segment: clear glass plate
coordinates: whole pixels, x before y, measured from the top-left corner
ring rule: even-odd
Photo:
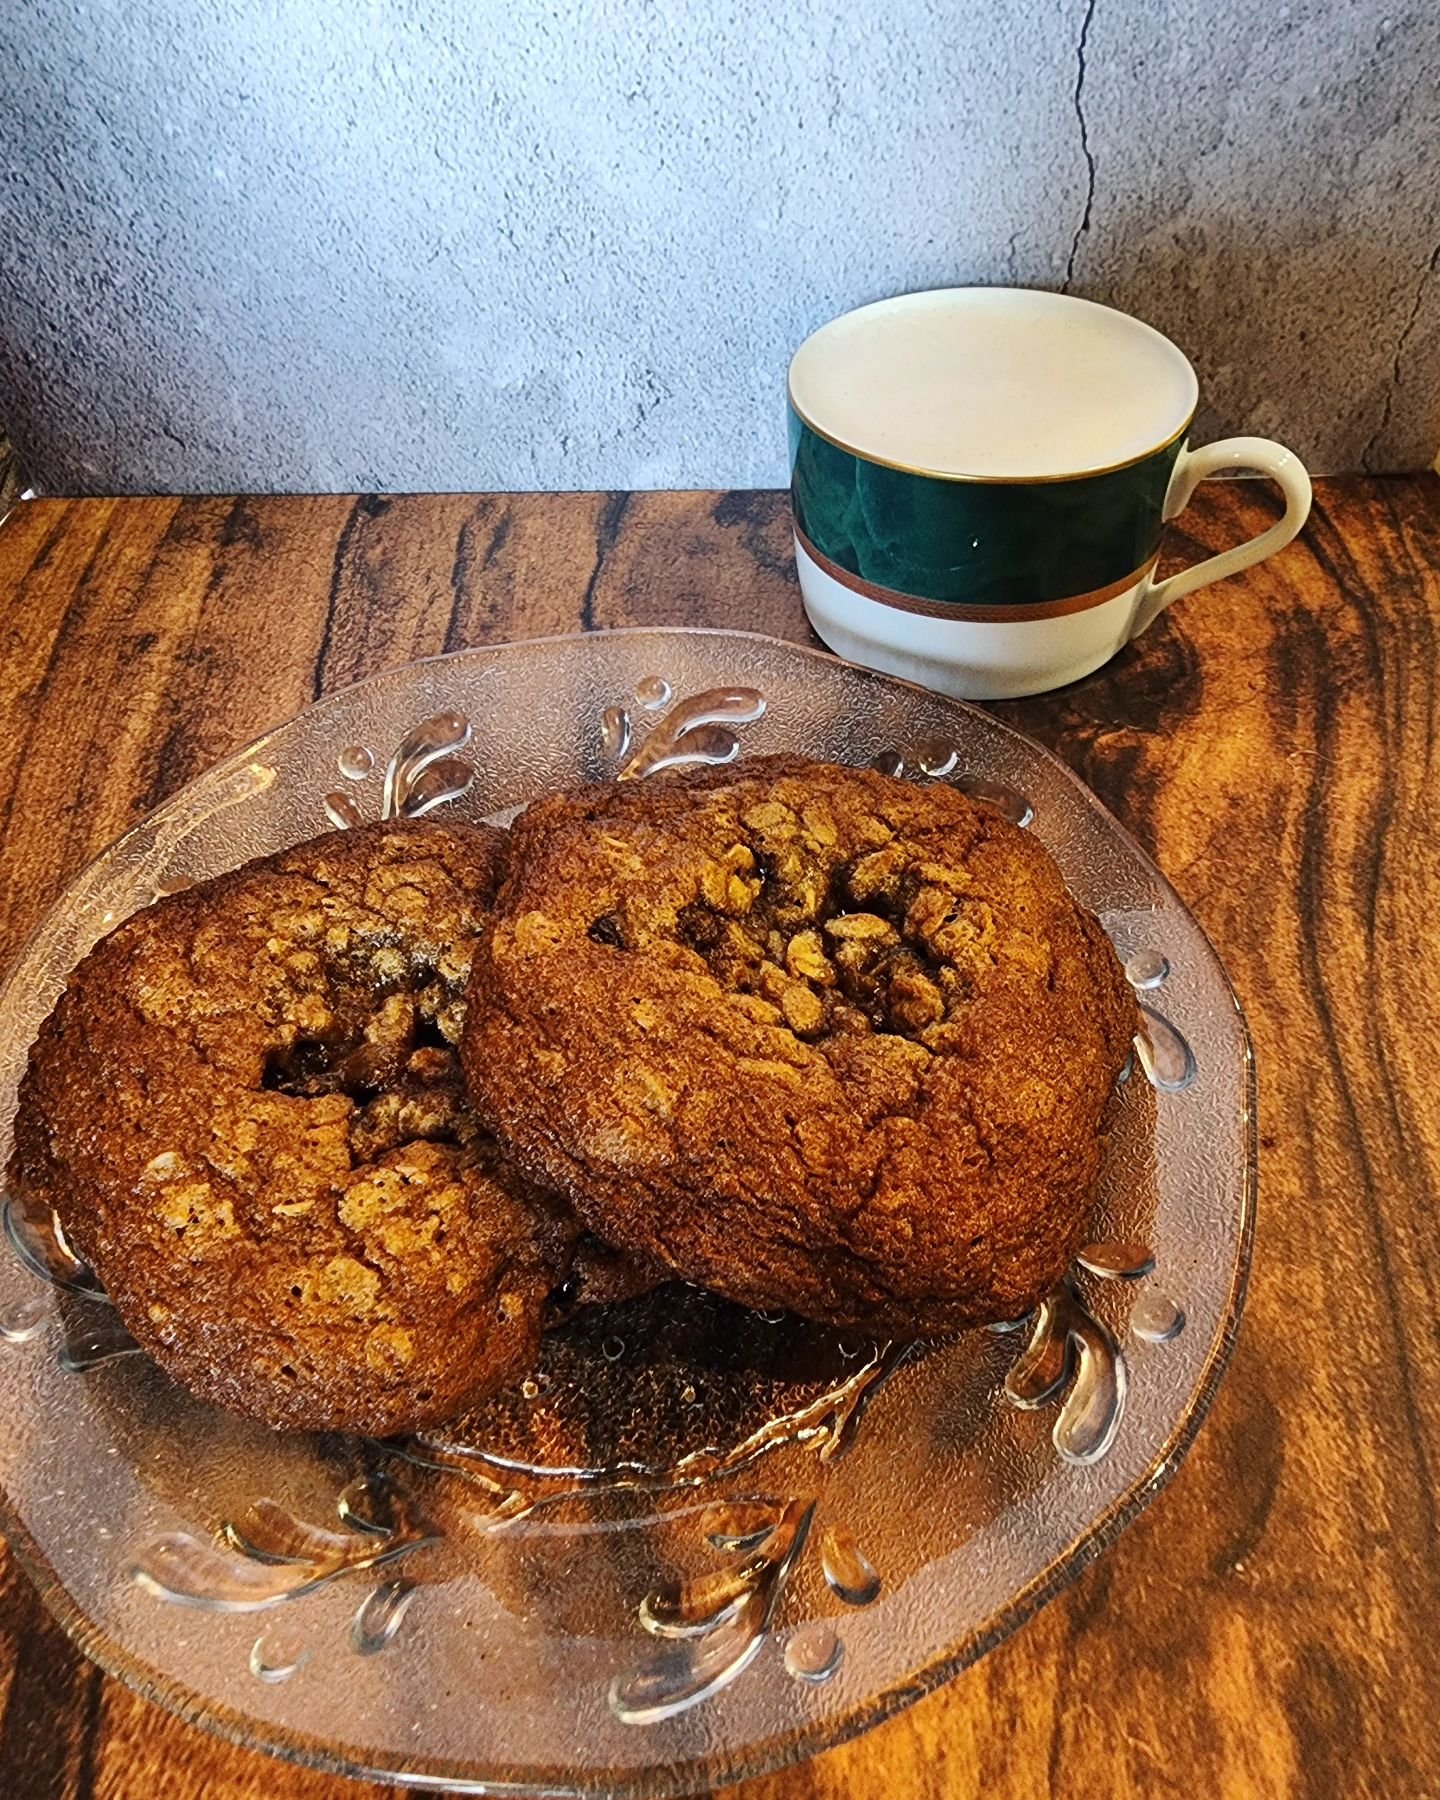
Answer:
[[[76,960],[114,923],[163,892],[389,806],[503,819],[546,790],[670,759],[788,750],[978,787],[1043,837],[1079,898],[1105,921],[1148,1010],[1133,1074],[1120,1087],[1094,1237],[1112,1244],[1022,1327],[904,1349],[741,1311],[681,1287],[583,1316],[548,1338],[541,1368],[521,1387],[421,1442],[278,1437],[193,1402],[133,1348],[42,1221],[7,1217],[13,1255],[0,1254],[0,1474],[7,1531],[61,1622],[109,1670],[170,1708],[240,1741],[319,1765],[422,1784],[513,1792],[680,1794],[769,1769],[863,1730],[948,1678],[1000,1639],[1075,1575],[1171,1476],[1211,1400],[1238,1324],[1254,1222],[1253,1072],[1245,1026],[1220,964],[1194,920],[1130,839],[1055,758],[978,710],[784,642],[724,631],[642,629],[481,648],[397,669],[328,698],[191,783],[85,869],[45,920],[0,993],[0,1141],[5,1149],[25,1052]]]

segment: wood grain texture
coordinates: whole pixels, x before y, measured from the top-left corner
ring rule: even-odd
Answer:
[[[1436,714],[1440,667],[1440,482],[1421,477],[1322,482],[1306,537],[1274,562],[1182,603],[1104,671],[1062,693],[995,709],[1057,749],[1157,857],[1216,942],[1248,1010],[1260,1068],[1262,1176],[1255,1272],[1242,1340],[1210,1421],[1172,1488],[1076,1585],[971,1672],[892,1722],[803,1766],[728,1791],[747,1800],[1135,1795],[1440,1796],[1440,1577],[1436,1517],[1440,1451],[1440,1106],[1434,1098],[1440,991],[1433,920],[1440,855]],[[0,527],[0,821],[4,821],[0,956],[8,957],[80,864],[181,781],[323,691],[420,654],[516,636],[638,622],[710,622],[805,638],[782,498],[768,494],[30,502]],[[103,1678],[68,1644],[10,1561],[0,1564],[0,1790],[13,1800],[358,1800],[381,1790],[308,1772],[221,1744]],[[1273,502],[1259,484],[1209,484],[1185,518],[1180,558],[1224,547],[1267,523]]]

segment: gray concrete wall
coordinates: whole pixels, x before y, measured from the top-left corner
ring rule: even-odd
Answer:
[[[1204,434],[1251,429],[1284,437],[1320,471],[1426,466],[1440,443],[1440,5],[1427,0],[898,0],[880,6],[794,0],[7,0],[0,31],[0,414],[46,487],[83,491],[770,485],[786,479],[781,387],[788,353],[813,326],[846,307],[900,289],[963,281],[1058,285],[1131,308],[1177,338],[1201,370]]]

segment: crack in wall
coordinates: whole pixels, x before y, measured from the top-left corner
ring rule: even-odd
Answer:
[[[1408,316],[1399,334],[1393,356],[1391,381],[1385,392],[1380,420],[1361,453],[1360,469],[1373,473],[1372,456],[1391,424],[1395,400],[1401,381],[1401,362],[1410,339],[1417,325],[1430,279],[1440,271],[1440,244],[1437,244],[1422,271]]]
[[[1090,144],[1083,100],[1087,69],[1086,54],[1089,34],[1097,0],[1087,0],[1077,46],[1077,73],[1073,102],[1079,128],[1081,148],[1087,168],[1087,188],[1083,211],[1071,244],[1062,291],[1070,293],[1081,240],[1089,232],[1096,187],[1096,163]]]

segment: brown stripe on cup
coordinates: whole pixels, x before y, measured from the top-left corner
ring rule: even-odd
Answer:
[[[797,525],[795,537],[812,561],[823,571],[847,589],[886,606],[927,617],[973,623],[1006,623],[1052,619],[1082,612],[1108,602],[1129,590],[1152,573],[1159,556],[1153,556],[1131,573],[1104,587],[1044,602],[989,605],[977,605],[913,597],[869,581],[838,564],[821,552]]]

